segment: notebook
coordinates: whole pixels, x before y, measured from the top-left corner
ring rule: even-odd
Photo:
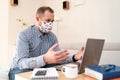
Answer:
[[[35,68],[33,71],[32,75],[31,76],[31,80],[57,80],[59,76],[58,73],[55,68]]]
[[[78,65],[78,73],[83,73],[85,70],[84,71],[85,67],[85,66],[94,65],[98,65],[100,60],[101,55],[105,40],[103,39],[89,39],[91,38],[87,39],[86,46],[85,45],[84,55],[80,64],[77,62],[76,64],[75,62],[73,63]],[[61,69],[63,65],[58,65],[60,66],[56,66],[54,67],[58,70],[62,70]]]

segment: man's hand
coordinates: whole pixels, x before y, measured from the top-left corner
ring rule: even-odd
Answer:
[[[60,63],[64,61],[68,58],[68,54],[69,54],[67,50],[54,51],[54,50],[58,45],[59,44],[54,44],[48,51],[44,56],[44,59],[45,63],[49,64],[50,63]]]
[[[84,47],[83,47],[75,54],[74,59],[77,60],[81,60],[84,52]]]

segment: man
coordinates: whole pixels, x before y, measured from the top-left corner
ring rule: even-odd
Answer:
[[[83,47],[77,54],[73,55],[69,55],[68,51],[63,49],[63,50],[60,49],[58,43],[56,36],[51,32],[52,28],[52,23],[54,20],[54,11],[49,7],[44,6],[39,8],[36,13],[36,24],[29,27],[23,31],[19,33],[17,40],[16,49],[16,53],[11,64],[11,68],[9,74],[9,78],[10,80],[14,80],[15,74],[23,72],[30,71],[35,68],[46,67],[51,67],[56,65],[70,62],[74,62],[81,59],[82,54],[83,50]]]

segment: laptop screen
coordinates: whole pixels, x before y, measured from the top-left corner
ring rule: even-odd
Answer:
[[[101,55],[104,44],[104,41],[106,40],[100,39],[88,39],[86,44],[84,53],[83,58],[81,64],[78,69],[79,69],[79,72],[77,73],[83,73],[84,71],[85,66],[92,65],[98,65],[100,60]]]

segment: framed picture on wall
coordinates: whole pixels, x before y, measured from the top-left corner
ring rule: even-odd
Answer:
[[[19,5],[18,4],[18,0],[10,0],[10,5],[15,6]]]

